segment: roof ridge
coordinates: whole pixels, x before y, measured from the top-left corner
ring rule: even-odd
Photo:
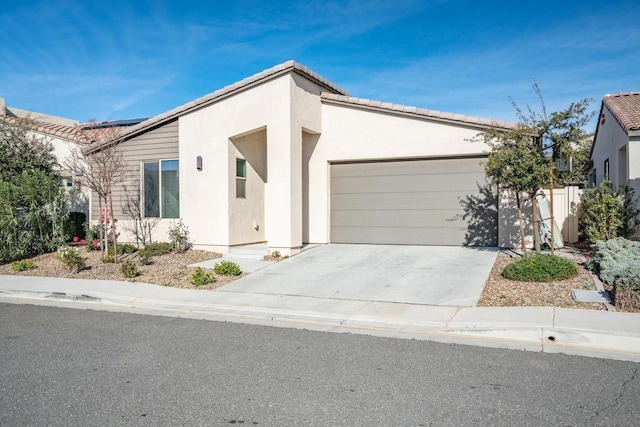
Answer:
[[[435,110],[421,108],[414,106],[410,106],[355,97],[324,92],[320,95],[322,99],[331,100],[360,106],[371,109],[387,111],[415,116],[427,117],[442,121],[471,124],[483,127],[494,126],[507,129],[517,126],[517,124],[505,121],[501,121],[485,118]]]
[[[307,77],[323,86],[333,91],[348,94],[348,92],[338,86],[305,66],[292,60],[288,60],[238,81],[233,83],[162,113],[152,117],[136,125],[132,126],[122,133],[120,137],[125,137],[129,135],[137,133],[152,126],[160,124],[188,112],[219,100],[267,80],[273,77],[287,72],[294,71]]]

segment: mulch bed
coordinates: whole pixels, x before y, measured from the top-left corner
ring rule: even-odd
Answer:
[[[245,275],[235,276],[223,276],[214,274],[216,281],[210,285],[196,286],[189,283],[189,278],[195,269],[187,265],[221,257],[221,255],[213,252],[194,250],[189,250],[182,253],[172,253],[152,258],[153,264],[138,266],[141,274],[131,281],[181,288],[194,289],[215,289],[233,281]],[[79,249],[81,254],[86,260],[87,269],[75,274],[68,271],[62,262],[56,258],[57,253],[49,253],[32,258],[37,267],[36,269],[19,272],[14,271],[9,264],[0,266],[0,274],[7,275],[35,276],[44,277],[61,277],[91,279],[112,280],[122,281],[126,280],[119,270],[121,264],[107,263],[102,263],[100,251],[88,251],[83,247]],[[119,255],[119,261],[133,260],[137,262],[137,256],[133,254]]]
[[[576,277],[569,279],[547,283],[543,282],[525,282],[515,281],[505,278],[501,274],[505,266],[520,258],[513,258],[503,253],[499,253],[479,302],[478,306],[494,307],[515,306],[550,306],[570,308],[601,310],[606,310],[605,305],[596,303],[581,303],[573,300],[571,290],[576,289],[585,289],[585,285],[593,285],[594,281],[589,271],[580,263],[575,260],[579,273]]]

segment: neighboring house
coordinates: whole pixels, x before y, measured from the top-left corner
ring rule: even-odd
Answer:
[[[609,180],[616,189],[628,185],[635,189],[636,194],[640,194],[640,92],[631,92],[612,95],[606,95],[603,99],[590,157],[589,180],[589,185],[598,185],[605,180]]]
[[[89,217],[91,191],[80,186],[79,180],[75,180],[73,172],[67,169],[65,164],[70,155],[71,150],[76,146],[84,147],[103,138],[115,128],[116,130],[139,123],[145,119],[140,119],[94,123],[94,122],[82,124],[75,120],[27,110],[6,106],[4,98],[0,98],[0,118],[10,123],[22,124],[26,126],[37,136],[52,144],[53,152],[56,157],[59,167],[59,173],[61,177],[61,183],[70,193],[72,189],[78,190],[71,199],[70,211],[75,212],[83,212]]]
[[[120,222],[127,221],[121,202],[139,185],[145,216],[159,219],[153,240],[166,240],[168,226],[181,217],[188,226],[195,248],[226,252],[233,246],[263,242],[284,254],[296,253],[305,243],[355,243],[502,246],[511,245],[517,236],[515,216],[499,215],[494,188],[486,185],[484,167],[489,146],[469,140],[491,125],[506,129],[513,124],[351,97],[347,92],[302,65],[288,61],[124,130],[118,142],[128,162],[129,174],[114,192],[114,213]],[[92,220],[99,220],[97,209],[93,209]],[[135,239],[130,235],[120,235],[123,241]],[[100,151],[104,143],[90,149]]]

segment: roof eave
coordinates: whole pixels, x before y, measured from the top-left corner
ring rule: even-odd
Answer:
[[[103,144],[96,145],[90,152],[94,152],[105,146],[116,144],[142,134],[150,129],[158,127],[175,120],[181,116],[206,107],[280,77],[293,72],[310,80],[324,89],[336,93],[348,96],[347,92],[301,64],[294,61],[288,61],[281,64],[222,88],[209,94],[187,103],[133,126],[125,132],[116,140],[109,141]]]
[[[384,113],[450,124],[478,129],[488,129],[493,128],[502,131],[508,131],[513,129],[517,124],[513,123],[493,121],[489,119],[480,119],[477,121],[466,120],[456,118],[457,114],[434,111],[432,115],[423,113],[420,111],[431,111],[413,107],[365,100],[379,105],[372,105],[368,103],[360,102],[353,102],[330,97],[323,94],[321,101],[324,103],[332,104],[346,107]],[[384,104],[390,105],[388,107],[381,106]]]

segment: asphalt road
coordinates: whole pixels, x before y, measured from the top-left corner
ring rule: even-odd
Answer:
[[[21,305],[0,304],[0,426],[86,426],[97,425],[282,426],[291,425],[338,426],[519,425],[597,425],[640,426],[640,364],[582,357],[503,350],[420,341],[306,331],[208,321]]]

